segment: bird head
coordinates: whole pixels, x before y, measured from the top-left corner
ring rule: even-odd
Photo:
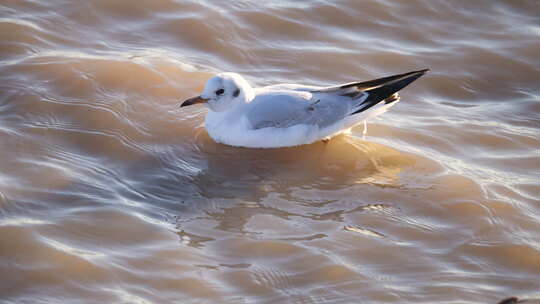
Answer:
[[[218,112],[222,112],[230,109],[241,103],[245,103],[252,99],[254,94],[251,86],[241,75],[234,73],[221,73],[208,80],[201,95],[189,99],[183,102],[182,107],[200,103],[206,104],[211,111]]]

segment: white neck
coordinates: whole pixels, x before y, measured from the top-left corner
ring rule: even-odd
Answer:
[[[237,99],[241,100],[244,102],[242,103],[247,103],[251,102],[254,98],[255,96],[255,92],[251,85],[242,77],[238,75],[240,77],[235,77],[236,79],[235,80],[236,84],[240,90],[240,97],[239,95]]]

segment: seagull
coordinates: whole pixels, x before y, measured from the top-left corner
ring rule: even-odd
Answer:
[[[397,92],[425,74],[430,69],[425,69],[362,82],[353,82],[340,85],[322,87],[293,84],[279,84],[256,88],[252,87],[245,78],[236,73],[220,73],[208,80],[201,95],[186,100],[180,105],[183,107],[198,104],[205,104],[209,110],[205,119],[205,127],[210,137],[216,142],[232,146],[252,148],[273,148],[294,146],[308,144],[321,140],[327,142],[331,137],[348,131],[354,126],[364,122],[364,133],[366,129],[365,121],[383,113],[398,102],[400,98]]]

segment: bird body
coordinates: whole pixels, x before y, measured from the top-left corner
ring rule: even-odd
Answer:
[[[208,80],[203,93],[199,96],[186,100],[181,106],[204,103],[208,106],[209,110],[205,120],[205,126],[211,138],[217,142],[229,145],[256,148],[271,148],[302,145],[329,138],[346,131],[367,119],[383,113],[398,102],[397,91],[423,75],[428,70],[422,70],[364,82],[355,82],[337,86],[325,87],[306,86],[293,84],[282,84],[253,89],[240,74],[230,73],[221,73]]]

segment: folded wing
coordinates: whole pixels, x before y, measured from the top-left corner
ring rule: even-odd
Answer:
[[[314,93],[327,93],[345,96],[349,96],[353,98],[367,93],[367,97],[351,115],[363,112],[382,101],[386,101],[388,103],[398,99],[396,93],[429,71],[429,69],[422,69],[424,70],[415,71],[362,82],[354,82],[341,85],[328,87],[312,91]]]
[[[354,82],[341,85],[321,88],[285,84],[265,87],[250,104],[250,109],[247,117],[253,129],[258,129],[271,127],[278,128],[285,128],[301,124],[308,125],[315,125],[320,128],[326,127],[348,116],[364,112],[381,102],[390,103],[399,99],[397,92],[411,83],[426,73],[427,69],[361,82]]]

